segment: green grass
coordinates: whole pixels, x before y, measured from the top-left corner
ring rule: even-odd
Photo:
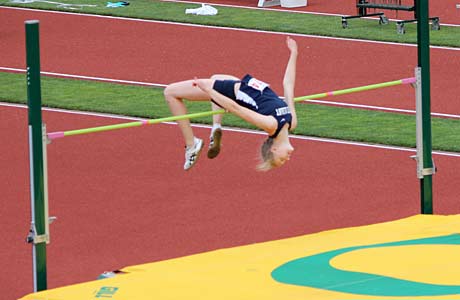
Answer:
[[[308,104],[297,104],[299,124],[295,134],[366,142],[411,147],[415,147],[415,117],[410,115]],[[151,119],[170,116],[168,108],[163,99],[163,89],[157,88],[78,80],[62,79],[42,76],[42,101],[45,106],[95,112],[104,112]],[[433,118],[432,122],[433,140],[433,149],[447,151],[460,152],[460,120]],[[27,103],[25,74],[0,73],[0,81],[4,88],[0,89],[0,101],[19,103]],[[226,115],[223,125],[255,129],[245,122],[232,115]],[[210,104],[206,102],[187,102],[190,112],[201,112],[210,110]],[[193,120],[198,123],[211,123],[210,117]]]
[[[253,9],[224,7],[215,5],[220,12],[215,16],[206,16],[186,15],[184,9],[198,7],[199,4],[192,4],[165,2],[148,0],[140,0],[132,1],[130,6],[119,8],[106,8],[107,1],[91,0],[81,1],[81,3],[98,5],[95,7],[84,7],[78,10],[72,10],[61,8],[57,8],[55,4],[40,3],[16,4],[0,0],[0,5],[79,12],[105,15],[169,21],[230,27],[238,27],[280,32],[288,32],[304,34],[377,40],[404,43],[416,43],[417,33],[416,24],[406,24],[406,35],[396,34],[396,22],[391,22],[387,25],[379,25],[377,20],[354,19],[349,21],[350,28],[344,30],[341,25],[341,18],[336,16],[325,16],[287,12],[257,10]],[[440,31],[431,31],[430,40],[432,45],[460,47],[460,27],[450,27],[442,26]],[[72,0],[60,0],[61,3],[76,3]],[[354,5],[350,1],[349,5]]]

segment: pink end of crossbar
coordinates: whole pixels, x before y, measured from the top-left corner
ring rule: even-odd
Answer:
[[[48,138],[51,140],[64,137],[64,135],[65,137],[64,132],[55,132],[47,134]]]
[[[416,78],[414,77],[410,78],[408,78],[402,79],[402,84],[409,84],[414,83],[416,82]]]
[[[148,125],[148,120],[141,120],[142,125]]]
[[[325,93],[329,96],[334,96],[334,92],[332,91]]]

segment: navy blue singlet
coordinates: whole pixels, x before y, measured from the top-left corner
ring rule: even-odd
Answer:
[[[292,120],[292,116],[289,108],[286,102],[279,98],[279,96],[270,88],[268,84],[254,78],[250,75],[245,75],[241,81],[241,85],[239,90],[235,96],[234,90],[234,84],[240,81],[230,80],[216,80],[214,84],[213,89],[235,101],[240,105],[264,115],[270,115],[276,118],[278,124],[277,129],[271,138],[275,138],[279,133],[285,124],[288,123],[290,128]]]

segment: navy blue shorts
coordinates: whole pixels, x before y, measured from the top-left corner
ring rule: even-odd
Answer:
[[[220,93],[221,94],[233,100],[236,100],[236,96],[234,91],[234,87],[236,83],[241,82],[237,80],[215,80],[213,87],[213,89]]]

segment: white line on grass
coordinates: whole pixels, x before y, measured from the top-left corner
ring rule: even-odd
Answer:
[[[415,114],[416,112],[415,110],[411,110],[394,108],[385,107],[368,105],[356,104],[352,103],[338,102],[331,101],[315,100],[307,100],[307,102],[316,103],[326,105],[336,106],[340,106],[356,108],[360,108],[372,110],[385,111],[395,112],[398,113]],[[441,113],[432,112],[431,115],[435,117],[449,118],[460,119],[460,115]]]
[[[164,87],[167,85],[165,84],[161,84],[144,82],[124,80],[107,78],[87,76],[80,75],[66,74],[51,72],[41,71],[40,73],[44,75],[54,76],[59,77],[76,79],[80,79],[96,81],[110,82],[128,84],[149,86]],[[0,70],[8,71],[13,72],[25,73],[27,71],[24,69],[13,68],[5,67],[0,67]]]
[[[166,84],[144,82],[124,80],[107,78],[95,77],[76,75],[56,73],[52,72],[48,72],[42,71],[41,74],[59,77],[90,80],[96,81],[111,82],[146,86],[165,87]],[[416,112],[414,110],[410,110],[393,108],[376,106],[357,104],[350,103],[329,101],[317,100],[309,100],[305,102],[307,102],[335,106],[342,106],[347,107],[369,109],[369,110],[386,111],[401,113],[415,114]],[[448,118],[460,119],[460,115],[432,112],[431,115],[435,117]],[[4,67],[0,67],[0,71],[2,70],[6,71],[23,73],[26,71],[23,69],[12,68]]]

